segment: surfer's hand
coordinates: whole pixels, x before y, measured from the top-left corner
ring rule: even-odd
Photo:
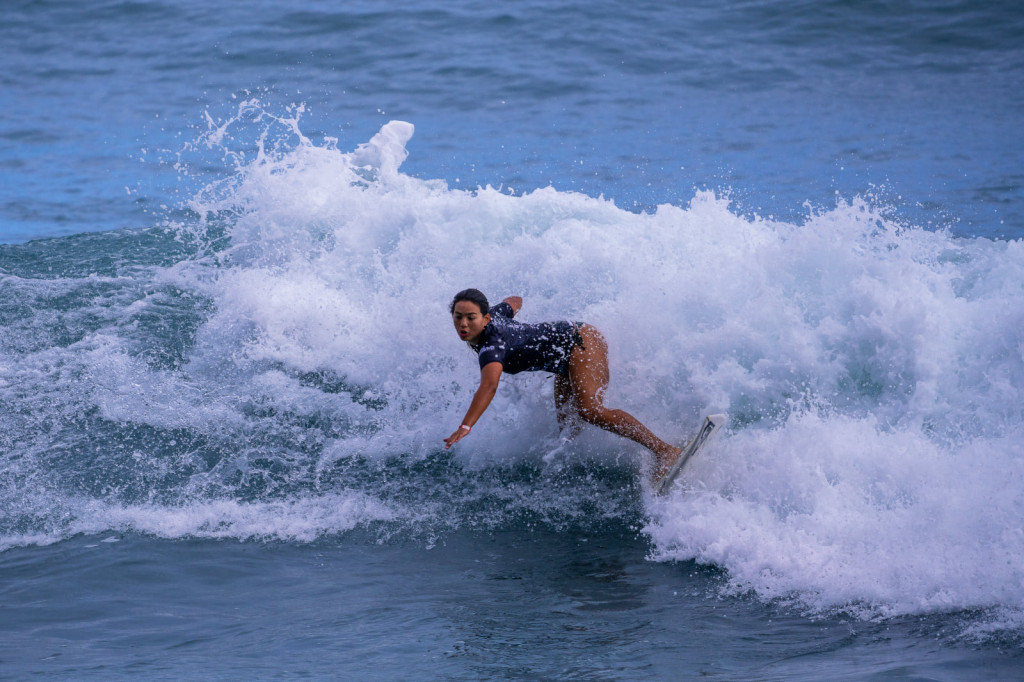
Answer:
[[[451,446],[459,441],[471,432],[471,427],[467,425],[461,425],[455,432],[445,439],[446,449],[450,449]]]

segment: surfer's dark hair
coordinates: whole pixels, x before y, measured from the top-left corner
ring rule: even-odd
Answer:
[[[477,289],[470,288],[457,293],[453,299],[450,306],[450,312],[454,314],[454,309],[457,303],[464,301],[468,301],[477,305],[480,309],[482,315],[487,315],[489,311],[489,304],[485,295]]]

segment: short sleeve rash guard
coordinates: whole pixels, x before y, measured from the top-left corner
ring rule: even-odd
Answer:
[[[576,324],[566,321],[532,324],[521,323],[513,319],[515,312],[510,304],[503,302],[490,309],[491,321],[484,330],[480,343],[476,348],[481,368],[493,362],[500,362],[504,373],[514,374],[524,371],[547,371],[562,375],[567,374],[569,357],[574,346],[582,344]]]

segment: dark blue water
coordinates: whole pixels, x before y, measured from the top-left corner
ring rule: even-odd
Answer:
[[[359,4],[304,3],[286,8],[220,6],[197,2],[9,3],[5,6],[0,160],[5,174],[0,206],[8,239],[151,224],[161,205],[173,206],[187,194],[172,167],[206,112],[223,116],[246,91],[283,106],[304,101],[310,110],[306,136],[342,136],[350,146],[365,140],[388,118],[408,119],[419,127],[407,172],[471,188],[487,184],[529,189],[544,186],[608,196],[625,208],[688,202],[695,187],[726,189],[749,212],[803,217],[804,202],[831,207],[839,196],[874,195],[916,224],[952,225],[965,234],[1017,235],[1024,220],[1021,214],[1021,12],[1016,3],[914,2],[896,8],[880,3],[761,2],[757,3],[567,3],[552,9],[544,3],[520,3],[514,8],[473,3]],[[202,155],[201,176],[223,169],[216,155]]]
[[[848,619],[813,620],[748,599],[718,597],[720,577],[714,569],[647,562],[643,540],[613,530],[599,534],[519,532],[457,535],[434,549],[398,544],[372,545],[355,538],[305,545],[217,543],[187,540],[170,543],[135,537],[75,539],[47,549],[44,561],[29,551],[5,560],[4,573],[18,586],[5,589],[5,640],[23,644],[17,648],[5,645],[4,666],[14,679],[31,671],[46,676],[81,679],[201,677],[207,679],[273,678],[574,679],[823,679],[1012,679],[1020,675],[1013,654],[998,645],[952,647],[940,643],[948,634],[949,618],[915,617],[870,624]]]
[[[7,2],[0,23],[0,674],[8,679],[362,678],[805,679],[1012,679],[1024,675],[1024,331],[1024,139],[1019,133],[1024,100],[1024,12],[1017,4],[782,2],[751,3],[371,3],[220,6],[196,2]],[[584,319],[601,328],[612,347],[609,401],[632,411],[668,439],[685,440],[704,413],[727,412],[730,421],[668,499],[650,495],[644,451],[593,429],[564,443],[552,417],[550,376],[509,376],[472,436],[447,453],[440,442],[458,424],[478,380],[474,360],[452,335],[445,302],[466,285],[525,297],[527,320]]]

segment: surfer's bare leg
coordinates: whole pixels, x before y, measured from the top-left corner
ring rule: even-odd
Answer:
[[[570,379],[566,376],[555,375],[554,388],[554,395],[556,415],[560,432],[566,438],[571,439],[579,433],[582,427],[577,407],[573,396]]]
[[[682,450],[665,442],[656,436],[631,414],[622,410],[606,408],[603,403],[603,395],[609,383],[608,355],[607,344],[602,334],[595,328],[589,325],[582,325],[578,328],[584,344],[574,348],[570,357],[568,379],[573,401],[579,414],[585,421],[630,439],[650,449],[656,456],[655,478],[660,477]]]

